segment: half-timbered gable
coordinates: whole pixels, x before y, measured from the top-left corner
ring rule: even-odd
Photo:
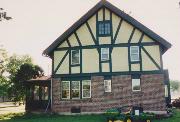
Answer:
[[[86,14],[82,17],[58,38],[43,52],[43,54],[52,58],[52,78],[53,76],[52,88],[54,109],[59,112],[72,110],[73,106],[77,106],[77,102],[70,103],[62,100],[66,99],[70,100],[77,99],[82,100],[92,99],[86,103],[97,103],[93,106],[89,105],[87,109],[83,103],[80,107],[84,112],[95,111],[104,111],[107,107],[101,105],[108,104],[100,100],[101,99],[109,101],[109,97],[113,99],[110,102],[117,104],[109,104],[108,107],[115,107],[130,104],[132,105],[143,104],[145,109],[160,110],[165,111],[165,105],[163,104],[159,105],[159,109],[153,108],[152,104],[147,102],[149,100],[148,96],[141,104],[142,99],[140,96],[147,96],[152,94],[161,93],[152,100],[155,104],[159,99],[159,103],[164,103],[164,83],[164,74],[162,56],[171,46],[171,44],[140,23],[136,20],[106,1],[101,1]],[[133,92],[138,92],[139,96],[139,97],[134,96]],[[157,88],[157,90],[145,90],[153,87]],[[64,110],[62,105],[66,105],[63,103],[67,103]],[[116,101],[122,98],[122,101]],[[136,102],[131,103],[134,99]],[[113,97],[110,93],[113,92]],[[142,94],[139,94],[142,90]],[[99,100],[98,104],[96,100]],[[165,83],[167,86],[168,82]],[[123,101],[130,101],[126,102]]]
[[[52,53],[53,61],[54,62],[53,69],[53,74],[76,74],[99,73],[108,72],[106,73],[127,72],[160,71],[163,69],[162,64],[162,55],[164,46],[159,42],[154,39],[134,25],[121,17],[111,10],[105,6],[103,6],[95,12],[85,21],[76,29],[69,35],[62,40],[60,44],[58,44]],[[72,65],[72,53],[74,50],[78,51],[77,55],[78,55],[79,60],[78,64]],[[133,50],[133,46],[137,52],[138,60],[134,61],[133,62],[130,57],[137,54],[131,54],[131,47]],[[108,60],[102,60],[102,54],[104,50],[107,50],[108,56]]]

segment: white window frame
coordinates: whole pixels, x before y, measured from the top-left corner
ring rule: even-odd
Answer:
[[[76,50],[71,50],[71,65],[81,64],[80,63],[80,50],[78,48],[79,56],[79,62],[77,63],[73,63],[73,59],[72,54],[73,51],[78,51]]]
[[[63,82],[68,82],[69,84],[69,90],[68,88],[69,92],[69,97],[67,98],[63,98],[62,96],[63,90],[63,86],[60,88],[62,89],[61,92],[61,98],[64,99],[70,99],[70,81],[63,81],[61,82],[63,85]]]
[[[82,98],[91,98],[91,80],[82,80]],[[83,81],[89,81],[90,83],[90,97],[83,97],[83,89],[84,91],[83,86]]]
[[[132,79],[132,91],[141,91],[141,79],[137,78],[133,78],[135,79]],[[139,82],[140,89],[138,90],[134,90],[133,87],[133,82],[134,80],[138,80]]]
[[[104,81],[104,91],[107,92],[112,92],[112,81],[111,80],[105,80]],[[106,88],[106,86],[111,88],[110,89],[110,91],[106,90],[105,86]],[[110,81],[110,85],[109,87],[109,83],[108,84],[107,86],[105,83],[107,81],[108,82]]]
[[[139,57],[140,58],[139,54],[140,56],[139,51],[139,46],[130,46],[130,58],[131,62],[140,61],[140,60]],[[132,53],[132,48],[137,48],[138,50],[138,52],[136,53]],[[136,55],[134,54],[138,55],[138,58],[137,60],[132,58],[132,54]]]
[[[101,61],[105,61],[109,60],[109,48],[105,48],[101,48]],[[102,55],[106,53],[103,53],[103,50],[104,49],[108,49],[107,53],[108,57],[107,59],[103,58],[102,59]]]
[[[79,97],[75,97],[71,96],[72,99],[80,99],[80,94],[81,96],[80,89],[80,81],[72,81],[71,82],[72,85],[72,82],[79,82],[79,89],[72,89],[71,87],[71,94],[72,96],[72,91],[75,90],[79,90]]]

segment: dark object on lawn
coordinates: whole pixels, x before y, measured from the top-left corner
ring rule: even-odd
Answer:
[[[174,99],[176,100],[172,102],[172,106],[178,108],[180,108],[180,98],[176,99]]]
[[[105,116],[106,114],[107,122],[151,122],[151,120],[155,118],[155,115],[152,113],[144,113],[141,107],[137,107],[123,106],[123,107],[116,109],[117,108],[109,109],[107,110]],[[137,115],[133,114],[133,110],[135,113],[135,110],[139,110],[139,115]],[[126,110],[129,109],[128,111]]]
[[[132,107],[132,113],[133,115],[137,114],[136,111],[140,112],[139,113],[139,115],[143,113],[143,108],[141,107],[136,106]]]

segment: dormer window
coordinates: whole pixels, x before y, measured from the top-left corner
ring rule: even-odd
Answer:
[[[98,22],[98,35],[101,36],[110,36],[111,34],[111,25],[110,21],[102,21]]]

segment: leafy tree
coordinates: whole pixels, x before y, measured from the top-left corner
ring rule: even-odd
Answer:
[[[4,20],[8,20],[12,19],[12,17],[8,17],[7,15],[7,11],[6,13],[3,8],[0,8],[0,21]]]
[[[1,77],[6,70],[6,65],[8,60],[8,56],[7,51],[2,47],[4,46],[0,45],[0,75]]]
[[[6,64],[7,66],[8,56],[7,51],[3,48],[4,47],[0,45],[0,97],[2,97],[3,98],[3,102],[4,101],[4,97],[7,96],[7,91],[9,87],[9,80],[3,75],[6,73],[7,69]]]
[[[3,76],[0,76],[0,95],[3,99],[4,102],[4,97],[8,95],[8,91],[7,93],[9,87],[7,78]]]
[[[174,81],[172,80],[170,81],[171,89],[173,92],[179,90],[180,82],[178,81]]]
[[[11,99],[15,102],[24,101],[25,97],[25,88],[23,82],[27,81],[25,80],[31,80],[29,79],[35,78],[41,76],[45,75],[44,74],[44,72],[41,67],[37,66],[38,65],[34,65],[31,63],[25,63],[23,64],[22,64],[15,75],[12,79],[13,83],[11,89],[8,90],[10,91],[8,92],[13,93],[13,97],[12,98],[14,99]]]

